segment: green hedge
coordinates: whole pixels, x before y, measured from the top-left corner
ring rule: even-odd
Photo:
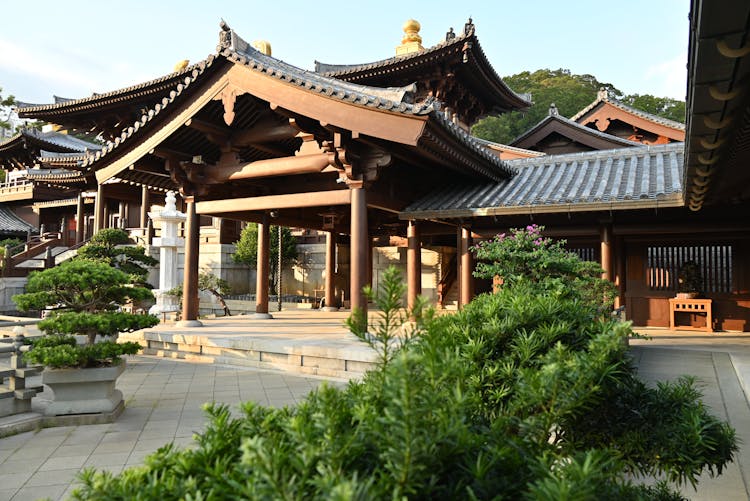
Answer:
[[[210,423],[192,449],[179,450],[168,444],[147,459],[145,465],[118,474],[84,472],[77,499],[530,499],[680,499],[665,482],[652,487],[632,485],[629,473],[661,473],[674,482],[694,482],[704,467],[720,473],[737,450],[732,428],[708,414],[690,380],[647,389],[637,378],[626,350],[629,325],[598,317],[597,306],[580,301],[578,295],[520,280],[496,294],[479,296],[459,314],[425,318],[423,328],[403,348],[382,357],[379,368],[340,391],[323,385],[295,408],[273,409],[246,402],[241,417],[232,417],[226,405],[206,405]],[[395,286],[397,273],[388,272],[384,289],[395,298],[404,289]],[[371,344],[383,341],[382,329],[372,328]]]

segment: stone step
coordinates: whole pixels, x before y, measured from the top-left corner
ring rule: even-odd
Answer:
[[[16,376],[16,369],[2,367],[1,369],[0,367],[0,378],[4,378],[9,377]]]
[[[5,389],[0,389],[0,401],[1,399],[14,398],[15,396],[14,391],[12,391]]]
[[[33,397],[38,393],[43,392],[43,386],[37,386],[28,388],[15,390],[14,395],[16,399],[23,400],[27,400]]]
[[[40,366],[34,366],[30,367],[15,369],[15,376],[21,378],[26,378],[37,375],[44,369]]]

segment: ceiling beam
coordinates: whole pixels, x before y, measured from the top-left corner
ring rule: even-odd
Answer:
[[[351,200],[351,191],[346,189],[328,191],[254,197],[209,201],[200,201],[196,203],[196,210],[198,214],[211,215],[218,213],[245,212],[249,211],[281,209],[339,205],[349,205]]]

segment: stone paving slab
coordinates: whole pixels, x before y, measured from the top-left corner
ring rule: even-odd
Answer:
[[[180,446],[189,446],[193,441],[192,436],[204,426],[206,419],[201,408],[204,402],[213,401],[229,404],[236,410],[242,401],[253,400],[263,405],[295,405],[321,383],[344,386],[344,380],[332,380],[281,373],[268,373],[253,369],[201,364],[143,356],[129,357],[127,371],[117,380],[126,400],[126,408],[116,422],[105,424],[55,427],[26,432],[0,439],[0,500],[24,501],[45,498],[55,500],[69,497],[75,485],[75,477],[83,468],[94,467],[118,473],[124,468],[141,464],[146,456],[171,441]],[[239,392],[240,387],[254,390],[246,393]]]

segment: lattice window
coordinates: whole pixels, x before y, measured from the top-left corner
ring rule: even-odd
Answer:
[[[568,250],[578,255],[579,258],[583,261],[589,261],[598,262],[598,258],[596,250],[594,247],[579,247],[577,248],[569,248]]]
[[[647,248],[647,279],[648,287],[652,290],[677,290],[678,286],[677,278],[681,266],[688,261],[693,261],[700,267],[703,284],[702,292],[711,293],[728,293],[732,291],[733,250],[732,245],[704,245],[700,246],[653,246]]]

